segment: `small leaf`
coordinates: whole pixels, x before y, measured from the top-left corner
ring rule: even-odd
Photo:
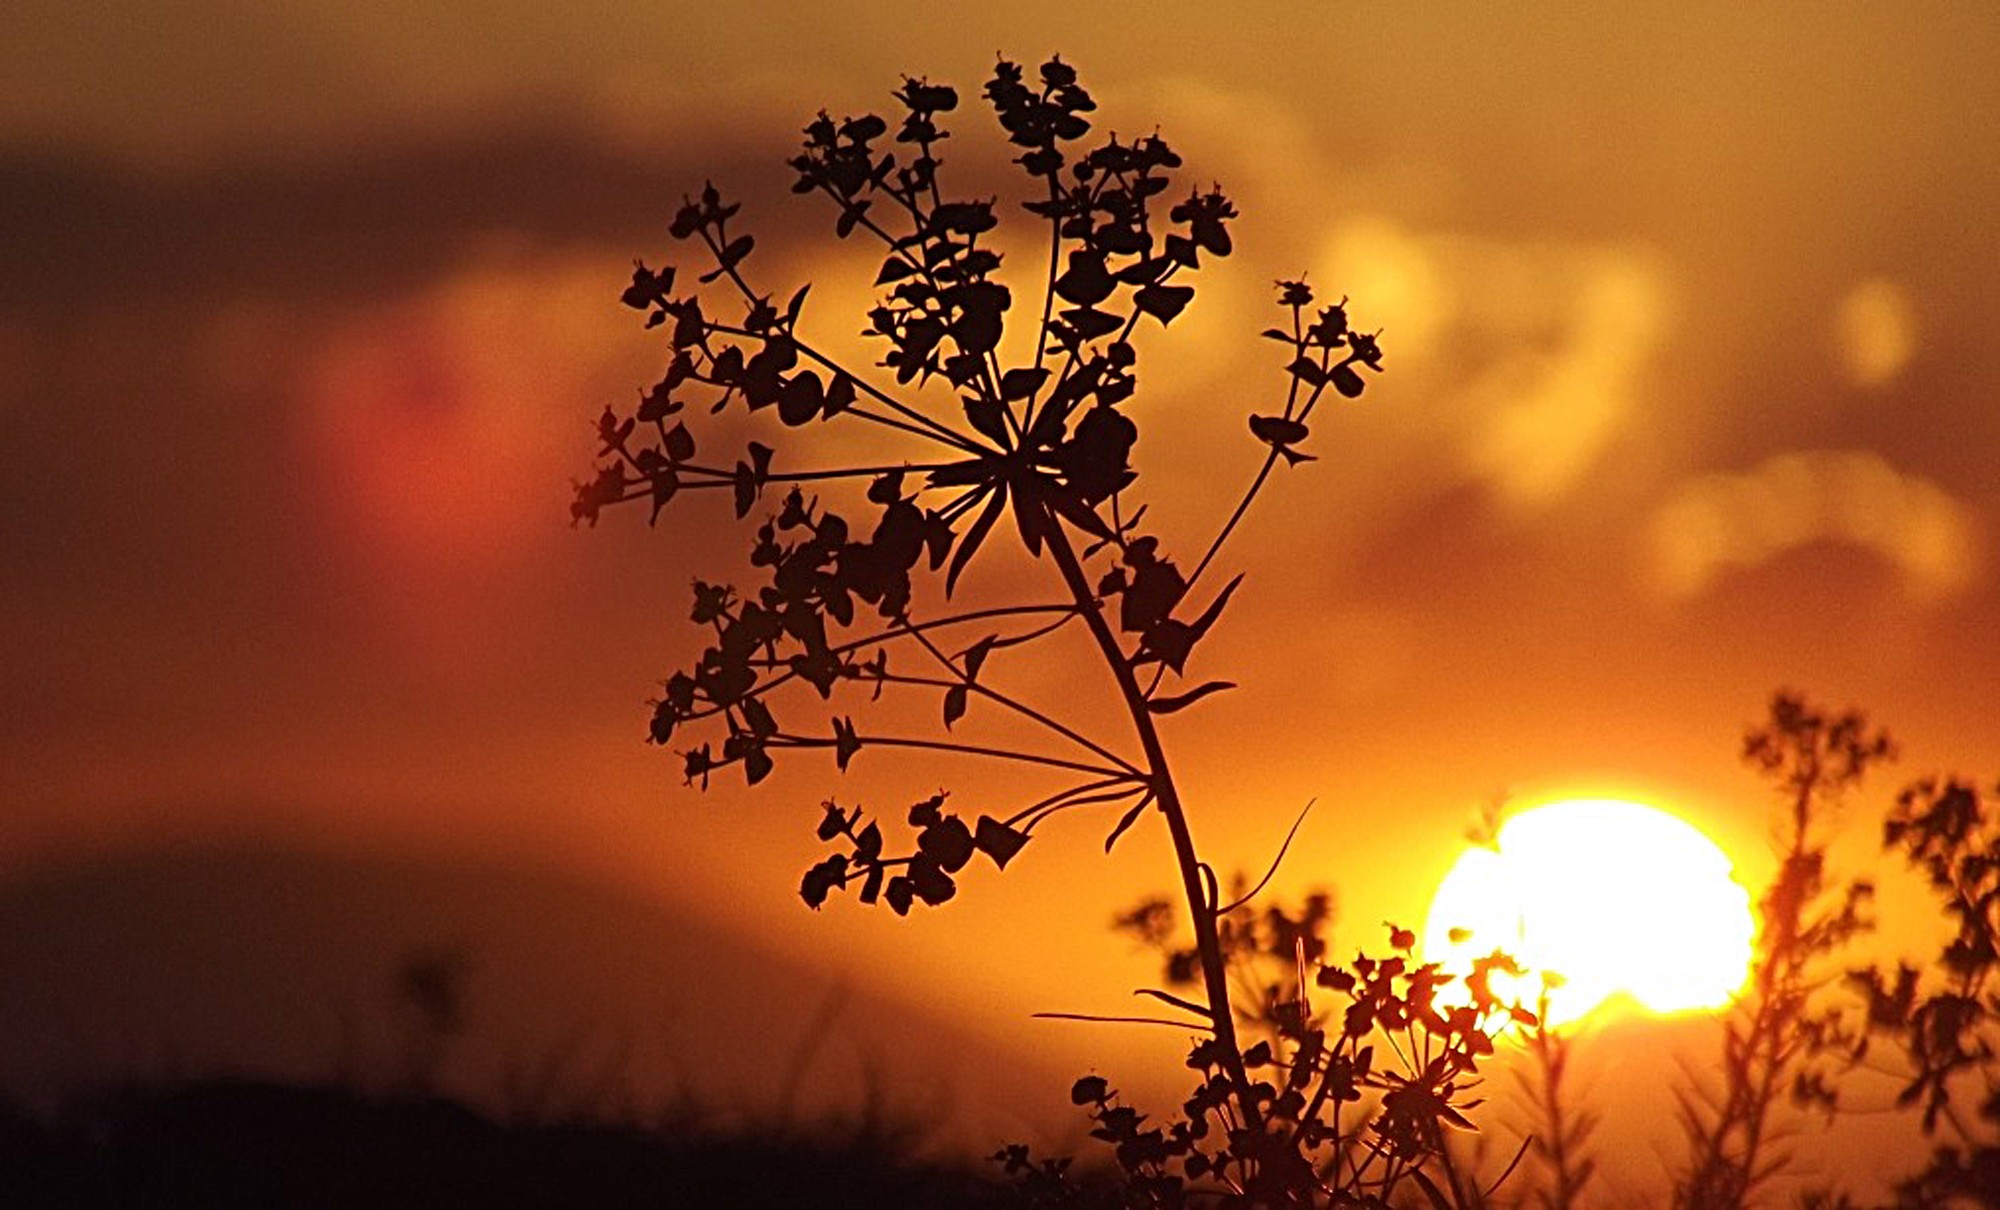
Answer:
[[[830,384],[825,388],[824,407],[824,416],[830,418],[847,409],[856,400],[856,388],[852,379],[845,371],[838,372]]]
[[[1411,1167],[1406,1173],[1415,1181],[1434,1207],[1438,1210],[1452,1210],[1452,1204],[1433,1180],[1419,1168]]]
[[[1055,293],[1065,301],[1089,308],[1109,297],[1115,288],[1115,281],[1107,271],[1103,255],[1079,248],[1070,254],[1067,271],[1054,282]]]
[[[873,863],[879,861],[883,846],[883,838],[879,825],[872,822],[855,837],[855,856],[857,860]]]
[[[811,282],[800,287],[790,300],[786,308],[785,319],[788,327],[795,325],[801,310],[804,301],[811,287]]]
[[[1309,436],[1309,429],[1301,422],[1277,416],[1253,415],[1249,419],[1249,426],[1254,435],[1260,440],[1275,447],[1288,447],[1304,440]]]
[[[973,840],[978,849],[988,855],[997,867],[1004,868],[1013,857],[1027,842],[1029,838],[1025,833],[989,816],[980,815]]]
[[[922,832],[918,842],[919,853],[933,861],[946,873],[955,873],[966,864],[977,849],[974,835],[956,815],[945,816]]]
[[[930,906],[939,906],[953,898],[956,891],[955,883],[949,874],[932,860],[913,860],[909,868],[909,876],[915,896]]]
[[[862,747],[851,718],[844,717],[833,720],[835,736],[835,752],[838,769],[845,772],[852,758]]]
[[[1048,494],[1049,502],[1056,512],[1081,530],[1103,541],[1109,541],[1113,536],[1110,527],[1097,513],[1092,506],[1077,498],[1074,493],[1057,490]]]
[[[911,827],[926,828],[933,826],[943,818],[941,809],[948,796],[946,792],[941,791],[930,797],[912,805],[907,814],[907,819]]]
[[[778,401],[779,417],[784,424],[795,427],[806,424],[820,417],[826,398],[823,386],[816,373],[810,370],[801,370],[787,382]]]
[[[1043,543],[1043,528],[1046,523],[1046,515],[1040,506],[1042,493],[1036,489],[1041,480],[1029,479],[1015,486],[1015,506],[1012,511],[1020,535],[1028,552],[1033,556],[1040,557]]]
[[[985,660],[998,640],[998,635],[990,635],[976,643],[963,654],[964,673],[968,681],[976,681]]]
[[[1159,284],[1152,284],[1140,288],[1133,297],[1133,304],[1138,309],[1157,318],[1164,325],[1169,323],[1182,312],[1195,295],[1194,287]]]
[[[1191,643],[1200,640],[1212,626],[1226,606],[1234,592],[1243,580],[1243,576],[1240,572],[1228,584],[1204,612],[1191,626]]]
[[[1051,372],[1047,367],[1030,367],[1006,371],[1002,376],[1000,384],[1003,398],[1010,403],[1029,398],[1045,383]]]
[[[1061,316],[1075,331],[1081,340],[1087,341],[1111,334],[1119,329],[1123,322],[1118,316],[1090,307],[1078,307],[1061,311]]]
[[[1174,696],[1154,699],[1148,702],[1148,712],[1159,715],[1171,714],[1181,710],[1216,692],[1236,687],[1234,683],[1220,680],[1208,682],[1189,692]]]
[[[875,282],[877,286],[891,284],[909,277],[917,273],[916,267],[900,257],[892,255],[885,260],[879,272]]]
[[[968,420],[976,430],[997,444],[1008,445],[1010,435],[1007,424],[1005,406],[997,401],[983,395],[964,400],[963,405]]]
[[[684,462],[692,458],[695,452],[695,441],[684,424],[677,424],[673,429],[668,431],[663,443],[664,451],[669,462],[676,463]]]
[[[1295,358],[1286,368],[1288,373],[1311,386],[1322,386],[1326,380],[1326,373],[1317,362],[1308,357],[1302,355]]]
[[[951,687],[945,694],[943,708],[943,722],[949,730],[955,722],[965,714],[968,703],[968,687],[963,684]]]
[[[1351,365],[1343,363],[1333,367],[1330,377],[1335,389],[1344,397],[1355,398],[1361,395],[1364,389],[1364,381]]]
[[[1153,795],[1149,792],[1136,803],[1123,815],[1105,841],[1105,850],[1108,854],[1122,834],[1134,824],[1142,813],[1153,801]]]
[[[1003,486],[995,485],[983,490],[990,491],[992,496],[958,546],[952,558],[946,581],[946,596],[950,597],[960,575],[989,532],[1005,505],[1006,492]]]

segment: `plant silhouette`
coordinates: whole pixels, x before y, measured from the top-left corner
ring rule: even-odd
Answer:
[[[651,740],[681,747],[687,781],[704,786],[727,770],[762,783],[780,756],[819,750],[841,770],[870,750],[945,753],[1032,767],[1063,784],[1008,811],[960,813],[945,791],[921,796],[899,822],[827,801],[817,831],[832,851],[803,875],[801,897],[816,909],[839,893],[901,913],[949,902],[977,858],[1005,868],[1051,817],[1088,808],[1116,812],[1105,847],[1147,818],[1165,828],[1190,931],[1188,996],[1148,988],[1198,1040],[1187,1064],[1202,1080],[1179,1122],[1153,1128],[1094,1075],[1071,1090],[1119,1161],[1128,1205],[1180,1205],[1190,1196],[1237,1206],[1303,1206],[1392,1197],[1405,1182],[1439,1204],[1458,1199],[1442,1132],[1470,1126],[1457,1104],[1502,1023],[1532,1015],[1498,1002],[1486,980],[1509,961],[1497,954],[1476,968],[1465,1003],[1446,1009],[1437,994],[1451,978],[1408,957],[1415,937],[1392,929],[1391,956],[1337,968],[1295,952],[1294,996],[1251,1012],[1288,1011],[1273,1042],[1241,1045],[1226,922],[1234,910],[1198,849],[1158,722],[1234,685],[1188,672],[1243,578],[1213,583],[1217,558],[1278,466],[1309,462],[1310,419],[1327,397],[1357,398],[1383,361],[1376,335],[1351,327],[1344,301],[1324,306],[1304,280],[1278,282],[1276,405],[1245,420],[1264,457],[1240,499],[1190,565],[1146,531],[1131,455],[1140,437],[1138,327],[1171,325],[1194,298],[1193,273],[1232,252],[1233,205],[1223,191],[1177,188],[1181,159],[1159,135],[1089,142],[1095,101],[1058,57],[1032,74],[1003,59],[983,90],[1030,191],[1020,208],[1047,233],[1039,296],[1020,308],[989,237],[1004,215],[997,202],[947,194],[940,153],[960,97],[952,87],[909,78],[895,94],[899,116],[817,117],[805,127],[794,189],[831,205],[836,238],[874,240],[882,254],[865,331],[883,351],[873,367],[841,363],[806,332],[807,286],[785,294],[752,280],[754,239],[713,184],[686,200],[669,228],[702,262],[691,290],[676,267],[638,266],[622,299],[667,339],[667,370],[630,411],[604,410],[596,472],[576,489],[572,517],[593,524],[610,507],[636,503],[654,520],[689,491],[726,492],[738,520],[754,521],[755,589],[696,582],[691,617],[712,639],[692,665],[668,676],[653,710]],[[998,671],[1055,633],[1082,629],[1118,706],[1113,734],[1093,733],[1008,690]],[[820,425],[867,426],[904,451],[869,463],[818,464],[758,440],[721,457],[688,426],[691,402],[756,415],[780,441],[811,448]],[[951,605],[977,558],[1007,529],[1041,573],[1035,595],[979,609]],[[927,696],[938,703],[940,734],[890,734],[831,706],[861,693]],[[1047,745],[976,745],[955,730],[975,704],[1025,720]],[[1009,1147],[996,1157],[1033,1187],[1069,1197],[1063,1165]],[[1344,1001],[1337,1030],[1316,1025],[1307,1002],[1316,991]],[[1018,361],[1002,360],[1010,321],[1034,329]],[[1371,1034],[1401,1048],[1401,1064],[1376,1061]],[[1380,1095],[1376,1112],[1352,1109],[1365,1090]]]
[[[2000,1039],[2000,823],[2000,786],[1986,789],[1967,779],[1928,777],[1905,788],[1884,825],[1883,849],[1900,855],[1925,878],[1952,929],[1927,977],[1924,970],[1902,962],[1892,975],[1874,967],[1853,972],[1850,979],[1867,996],[1869,1036],[1887,1039],[1907,1064],[1908,1080],[1896,1099],[1900,1107],[1921,1106],[1921,1128],[1927,1137],[1943,1136],[1926,1167],[1898,1188],[1904,1205],[1933,1206],[1965,1204],[2000,1205],[2000,1071],[1995,1058]],[[1970,1090],[1974,1096],[1970,1121],[1953,1094]],[[1857,1060],[1868,1055],[1868,1036],[1856,1045]]]
[[[1573,1210],[1585,1204],[1599,1166],[1591,1142],[1602,1117],[1581,1105],[1572,1064],[1580,1041],[1574,1031],[1548,1024],[1549,993],[1562,985],[1561,977],[1553,972],[1541,972],[1542,989],[1535,1011],[1540,1020],[1522,1033],[1527,1063],[1514,1071],[1518,1091],[1527,1103],[1527,1154],[1532,1160],[1530,1203],[1545,1210]]]
[[[1295,908],[1280,902],[1267,902],[1250,911],[1255,892],[1244,875],[1236,874],[1229,882],[1230,903],[1243,905],[1240,911],[1224,913],[1218,924],[1218,936],[1232,984],[1239,1029],[1281,1048],[1302,1002],[1299,992],[1299,969],[1318,970],[1327,960],[1335,915],[1332,891],[1321,887],[1305,894]],[[1115,917],[1112,926],[1162,958],[1162,982],[1169,988],[1198,989],[1200,985],[1200,955],[1196,947],[1178,935],[1178,916],[1171,898],[1151,895]]]
[[[1829,965],[1853,937],[1871,928],[1872,883],[1860,880],[1833,887],[1826,872],[1826,831],[1839,804],[1873,767],[1897,756],[1894,741],[1859,711],[1829,712],[1812,707],[1796,694],[1781,691],[1773,696],[1767,721],[1746,733],[1742,758],[1774,785],[1782,803],[1779,871],[1758,902],[1759,925],[1749,984],[1725,1020],[1718,1091],[1692,1087],[1678,1092],[1688,1150],[1686,1164],[1675,1176],[1674,1205],[1692,1210],[1718,1210],[1745,1205],[1790,1158],[1775,1146],[1780,1133],[1777,1115],[1785,1103],[1830,1114],[1837,1108],[1837,1058],[1854,1043],[1853,1023],[1819,993],[1838,975]]]

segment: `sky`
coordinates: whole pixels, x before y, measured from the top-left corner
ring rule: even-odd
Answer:
[[[1338,887],[1344,944],[1370,940],[1378,919],[1417,920],[1482,803],[1607,793],[1658,802],[1710,832],[1751,882],[1769,871],[1769,798],[1735,753],[1775,688],[1868,710],[1904,741],[1904,772],[2000,770],[2000,406],[1999,166],[1978,132],[2000,129],[2000,17],[1983,4],[1823,5],[924,4],[135,3],[89,8],[25,0],[0,17],[0,449],[1,877],[157,847],[210,842],[532,865],[643,897],[886,994],[945,1008],[1019,1041],[1034,1010],[1115,1011],[1146,968],[1102,923],[1172,877],[1157,827],[1101,852],[1110,820],[1078,820],[932,918],[898,922],[838,903],[814,917],[794,897],[827,794],[892,812],[943,784],[1001,799],[1015,787],[959,766],[786,769],[758,791],[685,789],[675,758],[643,744],[647,696],[698,644],[683,620],[689,576],[726,574],[749,536],[622,515],[573,530],[568,484],[590,472],[592,418],[657,376],[661,348],[616,301],[635,257],[661,259],[678,199],[710,178],[741,198],[772,282],[816,282],[811,322],[852,353],[874,263],[788,188],[784,159],[811,114],[881,108],[904,73],[955,83],[966,98],[950,153],[975,193],[1009,186],[976,96],[996,52],[1032,63],[1060,51],[1098,97],[1100,129],[1165,135],[1198,183],[1221,182],[1241,210],[1235,257],[1204,273],[1191,311],[1144,344],[1146,436],[1135,456],[1168,550],[1197,551],[1259,460],[1240,418],[1275,401],[1283,380],[1256,332],[1277,319],[1270,282],[1302,273],[1382,335],[1387,373],[1314,427],[1316,462],[1279,476],[1227,557],[1249,577],[1199,665],[1242,686],[1168,726],[1197,834],[1219,869],[1261,869],[1302,804],[1317,801],[1277,885]],[[1087,712],[1064,667],[1026,665],[1018,684]],[[1898,773],[1855,801],[1861,855]],[[1000,559],[985,592],[1027,573]]]

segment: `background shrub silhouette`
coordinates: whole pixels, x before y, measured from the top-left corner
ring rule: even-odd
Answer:
[[[1781,691],[1772,697],[1767,722],[1746,732],[1742,758],[1772,783],[1781,801],[1779,870],[1757,903],[1758,926],[1749,981],[1725,1018],[1718,1087],[1708,1088],[1693,1078],[1678,1094],[1688,1159],[1675,1178],[1675,1205],[1706,1210],[1745,1206],[1788,1162],[1776,1116],[1788,1105],[1829,1114],[1837,1108],[1838,1061],[1854,1040],[1855,1021],[1822,993],[1836,977],[1838,955],[1854,937],[1873,926],[1867,911],[1874,886],[1860,879],[1835,888],[1826,872],[1826,835],[1837,807],[1874,766],[1896,758],[1896,744],[1859,711],[1829,712],[1810,706],[1798,695]]]

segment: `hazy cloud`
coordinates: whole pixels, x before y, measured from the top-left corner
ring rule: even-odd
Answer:
[[[1556,501],[1591,468],[1636,409],[1653,359],[1666,342],[1670,294],[1666,274],[1655,256],[1636,246],[1599,246],[1552,241],[1509,241],[1450,233],[1422,234],[1372,215],[1342,224],[1329,237],[1328,256],[1344,289],[1366,301],[1368,327],[1381,326],[1400,361],[1444,375],[1432,384],[1448,401],[1428,412],[1452,427],[1465,468],[1517,508],[1534,509]]]
[[[543,118],[431,136],[404,144],[312,158],[260,157],[171,174],[111,159],[0,150],[0,224],[10,235],[0,246],[0,315],[44,321],[104,316],[150,302],[176,309],[275,298],[296,305],[365,301],[439,277],[501,236],[544,248],[602,247],[657,254],[673,205],[707,173],[724,180],[754,175],[734,167],[759,151],[688,145],[673,155],[644,156],[615,148],[586,124]]]
[[[1967,589],[1978,571],[1976,524],[1971,511],[1929,478],[1898,471],[1877,454],[1864,451],[1806,451],[1774,456],[1744,474],[1709,474],[1683,484],[1653,514],[1650,530],[1650,574],[1657,588],[1672,599],[1696,596],[1731,568],[1754,567],[1791,550],[1820,541],[1848,543],[1867,549],[1896,565],[1911,596],[1929,601],[1947,598]]]
[[[1850,380],[1862,387],[1879,387],[1894,379],[1908,362],[1916,346],[1917,326],[1915,311],[1908,294],[1895,282],[1877,276],[1857,283],[1839,304],[1832,324],[1842,365]]]

